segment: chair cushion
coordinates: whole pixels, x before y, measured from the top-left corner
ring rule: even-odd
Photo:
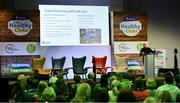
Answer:
[[[39,74],[44,75],[49,75],[50,73],[50,69],[39,69]]]
[[[96,69],[96,73],[99,74],[105,74],[106,73],[106,69]]]

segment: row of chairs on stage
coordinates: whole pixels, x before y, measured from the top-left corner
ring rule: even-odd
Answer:
[[[52,76],[56,75],[59,72],[66,76],[66,79],[68,79],[68,74],[70,69],[72,69],[75,76],[76,75],[82,75],[83,78],[87,78],[86,75],[88,71],[88,69],[93,69],[93,71],[95,74],[96,77],[96,74],[101,74],[106,73],[108,68],[111,69],[113,68],[111,67],[106,67],[107,56],[102,57],[98,57],[92,56],[92,59],[93,67],[85,67],[86,58],[87,58],[86,56],[80,57],[72,57],[72,67],[64,68],[64,63],[65,65],[66,58],[65,56],[60,58],[57,58],[51,57],[52,64],[52,68],[49,68],[43,69],[44,64],[46,60],[46,57],[42,56],[38,57],[40,58],[34,57],[32,59],[32,68],[34,72],[34,76],[44,75],[49,76],[49,75]]]

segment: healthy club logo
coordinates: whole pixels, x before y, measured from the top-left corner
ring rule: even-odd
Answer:
[[[36,47],[35,44],[28,44],[26,48],[27,52],[30,53],[34,53],[36,51]]]
[[[13,33],[14,34],[18,36],[24,36],[28,34],[31,30],[32,28],[32,24],[31,20],[27,19],[26,17],[18,16],[13,16],[9,22],[8,23],[8,29],[10,29]]]
[[[122,22],[119,24],[120,28],[120,30],[122,30],[125,35],[130,36],[136,36],[142,28],[142,25],[136,16],[127,16],[125,17],[124,17]]]

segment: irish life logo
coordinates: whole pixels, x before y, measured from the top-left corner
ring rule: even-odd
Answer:
[[[32,28],[32,24],[31,20],[27,19],[26,17],[18,16],[13,16],[9,22],[8,23],[8,29],[10,29],[13,33],[14,34],[18,36],[24,36],[28,34],[32,29],[33,27]]]
[[[139,33],[142,28],[142,25],[136,16],[126,16],[122,19],[124,20],[119,24],[120,28],[120,30],[122,30],[125,35],[130,36],[135,36]]]

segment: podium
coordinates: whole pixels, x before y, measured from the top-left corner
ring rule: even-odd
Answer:
[[[145,78],[154,78],[155,76],[155,61],[154,56],[155,58],[154,54],[150,54],[148,55],[144,55],[144,68]]]

